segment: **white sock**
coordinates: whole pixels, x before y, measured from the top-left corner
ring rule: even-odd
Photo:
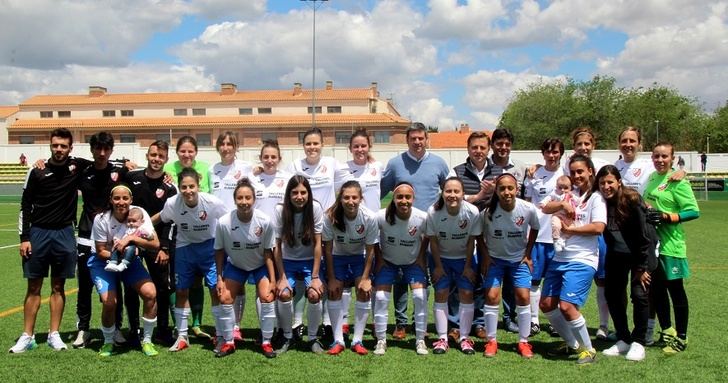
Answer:
[[[544,313],[547,317],[551,325],[558,333],[562,337],[569,347],[574,348],[578,348],[579,344],[576,338],[571,331],[568,323],[559,309],[555,308],[554,310]]]
[[[174,312],[178,333],[178,336],[187,338],[188,334],[188,319],[191,313],[191,309],[187,307],[181,308],[175,307]]]
[[[459,306],[460,332],[460,336],[461,340],[469,337],[472,325],[474,313],[474,303],[465,304],[461,302]]]
[[[111,327],[106,327],[102,326],[101,328],[104,339],[104,344],[113,344],[114,342],[113,338],[116,330],[116,328],[113,324]]]
[[[215,337],[224,337],[223,329],[224,325],[221,321],[222,316],[222,309],[221,305],[211,306],[211,312],[214,320],[215,326]]]
[[[579,342],[584,349],[589,350],[593,348],[586,324],[585,318],[581,315],[576,319],[568,322],[569,325],[574,336]]]
[[[308,328],[307,329],[309,341],[313,340],[318,338],[318,330],[322,320],[322,302],[320,302],[313,304],[309,302],[308,306],[307,315]]]
[[[517,321],[519,329],[520,342],[527,342],[530,334],[531,316],[531,309],[530,305],[526,305],[522,306],[517,305],[516,307]]]
[[[597,302],[599,314],[599,319],[600,327],[608,328],[609,322],[609,311],[607,302],[605,294],[605,286],[597,286]]]
[[[447,310],[448,310],[446,302],[441,303],[435,302],[433,306],[433,310],[435,322],[436,329],[439,339],[447,339],[447,326],[448,328]]]
[[[495,340],[497,335],[498,317],[499,311],[499,305],[489,305],[485,304],[484,307],[485,324],[487,337],[488,340]]]
[[[352,343],[362,342],[363,334],[368,318],[371,307],[370,301],[362,302],[357,301],[355,304],[355,320],[354,333]],[[342,320],[343,323],[343,317]]]
[[[277,301],[277,306],[279,315],[277,319],[278,319],[279,328],[283,329],[284,337],[290,340],[292,337],[292,331],[293,309],[293,301],[287,301],[285,302],[281,301]]]
[[[293,308],[293,318],[292,327],[297,327],[303,324],[303,315],[307,299],[305,299],[305,287],[303,281],[297,281],[296,285],[294,289]]]
[[[246,300],[246,295],[242,294],[235,297],[233,305],[234,309],[234,317],[235,315],[234,321],[237,326],[240,323],[243,317]]]
[[[220,326],[220,332],[216,333],[222,335],[225,341],[229,343],[234,341],[233,332],[234,327],[237,322],[235,322],[235,309],[234,305],[221,305],[219,310],[220,320],[219,318]]]
[[[143,329],[143,339],[142,343],[151,343],[152,336],[154,328],[157,322],[157,319],[155,315],[155,317],[151,319],[145,318],[147,317],[142,317]]]
[[[531,323],[540,324],[539,315],[539,303],[541,295],[541,289],[540,285],[532,285],[530,291],[530,301],[531,319]]]
[[[261,332],[262,333],[263,343],[270,343],[271,337],[272,339],[274,329],[276,316],[275,309],[275,303],[271,302],[272,303],[260,303],[261,308],[259,316]]]
[[[411,290],[412,292],[412,297],[414,305],[415,335],[417,340],[424,340],[427,324],[427,296],[425,288],[415,288]],[[386,330],[386,320],[385,322],[385,332]]]
[[[262,304],[259,297],[256,297],[256,301],[255,299],[256,305],[256,316],[259,317],[260,317],[261,311],[261,304]]]
[[[342,311],[342,300],[328,300],[327,304],[329,311],[329,315],[332,321],[332,325],[334,341],[341,344],[344,344],[342,322],[343,322]]]
[[[328,310],[328,306],[326,303],[328,299],[328,298],[325,294],[320,301],[322,310],[322,321],[324,326],[328,326],[332,325],[331,319]],[[348,310],[348,305],[346,308],[347,312]]]
[[[344,288],[342,291],[342,295],[341,299],[343,312],[342,313],[342,325],[349,323],[348,319],[349,309],[351,302],[352,288]]]
[[[375,295],[376,299],[374,311],[375,334],[378,340],[386,340],[386,333],[388,318],[388,312],[389,302],[391,298],[391,293],[387,291],[376,291]]]

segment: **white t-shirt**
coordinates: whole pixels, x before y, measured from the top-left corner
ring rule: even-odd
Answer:
[[[281,239],[281,253],[283,259],[294,260],[311,260],[314,256],[314,238],[311,238],[311,243],[306,246],[301,244],[300,239],[302,236],[302,225],[303,213],[294,213],[294,232],[296,235],[295,244],[292,248],[282,237],[283,232],[282,223],[282,216],[283,204],[276,205],[276,213],[274,216],[273,221],[276,239]],[[313,208],[314,230],[314,234],[321,234],[323,227],[323,211],[320,204],[316,201],[313,201]]]
[[[219,198],[207,193],[198,192],[198,204],[194,207],[187,206],[180,193],[167,200],[160,214],[160,219],[164,222],[168,222],[173,221],[177,227],[176,244],[176,248],[180,248],[195,243],[201,243],[214,237],[216,224],[218,219],[228,212],[227,208]]]
[[[361,187],[365,206],[373,212],[377,212],[381,208],[380,197],[380,186],[383,169],[383,164],[377,161],[373,162],[367,162],[364,166],[355,164],[353,160],[349,160],[347,163],[348,169],[352,178],[358,181]]]
[[[548,171],[545,167],[541,167],[534,173],[533,178],[528,179],[524,182],[525,192],[525,197],[530,198],[532,203],[536,206],[540,225],[539,234],[536,241],[542,243],[553,243],[551,228],[551,214],[544,214],[541,210],[541,202],[556,189],[557,179],[564,174],[561,166],[555,171]]]
[[[594,166],[594,177],[598,173],[600,169],[604,166],[612,164],[611,162],[604,160],[599,158],[591,157],[591,160]],[[570,160],[574,153],[573,153],[567,157],[563,160],[562,169],[565,175],[569,176],[571,175],[569,167]]]
[[[272,218],[275,213],[275,206],[280,203],[283,203],[286,188],[291,175],[285,171],[279,170],[275,174],[271,175],[262,173],[253,178],[256,196],[255,208],[261,210]]]
[[[446,207],[436,211],[433,204],[428,210],[427,217],[426,232],[429,237],[436,237],[438,242],[441,258],[450,259],[461,259],[466,258],[466,250],[469,237],[474,236],[479,236],[482,232],[482,223],[479,210],[473,205],[466,201],[462,201],[459,212],[454,216],[449,214]]]
[[[96,215],[94,219],[91,236],[91,239],[95,242],[106,242],[108,250],[112,247],[115,239],[120,239],[124,237],[129,229],[126,225],[126,222],[120,222],[116,220],[113,215],[113,211],[109,210],[101,214]],[[128,210],[136,208],[140,209],[142,211],[144,221],[138,229],[139,229],[147,233],[155,233],[154,228],[152,224],[151,219],[148,214],[144,209],[137,206],[131,205]],[[133,229],[134,233],[137,229]]]
[[[379,242],[379,231],[375,214],[363,206],[360,206],[356,217],[352,221],[344,217],[345,225],[345,232],[341,231],[334,226],[328,215],[324,216],[324,221],[322,235],[322,241],[333,241],[332,255],[359,255],[365,253],[366,245],[373,245]]]
[[[211,191],[210,193],[222,200],[226,207],[231,211],[236,209],[233,193],[238,181],[244,177],[251,177],[252,171],[252,166],[249,162],[236,159],[231,165],[224,165],[221,163],[217,163],[209,170],[209,178],[211,186]]]
[[[410,265],[416,261],[419,253],[426,230],[427,213],[413,207],[411,214],[408,220],[403,220],[395,216],[395,225],[390,225],[386,220],[386,209],[380,209],[377,214],[377,218],[380,234],[380,243],[382,258],[388,262],[397,265]]]
[[[516,203],[512,211],[508,212],[497,205],[493,215],[493,220],[489,221],[487,211],[483,211],[483,234],[485,238],[488,250],[491,257],[513,262],[519,262],[524,256],[528,241],[528,235],[531,228],[539,230],[539,222],[537,212],[538,209],[531,203],[521,199],[516,199]]]
[[[254,210],[251,220],[245,224],[238,218],[237,211],[231,211],[220,218],[217,223],[214,246],[214,250],[224,250],[228,258],[233,265],[243,270],[249,271],[257,269],[265,264],[264,251],[274,249],[274,229],[270,218],[262,211]]]
[[[569,235],[565,240],[565,246],[563,251],[554,256],[554,261],[565,262],[580,262],[592,267],[596,270],[598,265],[598,235]],[[607,223],[607,213],[606,204],[602,196],[599,192],[592,193],[588,201],[582,203],[582,198],[575,195],[579,191],[575,191],[574,198],[577,202],[575,209],[575,215],[574,226],[579,227],[596,222]]]
[[[650,159],[638,158],[631,163],[627,163],[622,159],[615,162],[615,164],[622,178],[623,185],[631,187],[637,190],[641,195],[644,191],[644,189],[650,176],[655,170],[653,163]]]
[[[351,178],[348,168],[340,163],[332,157],[322,156],[317,165],[310,165],[306,162],[305,158],[293,161],[286,170],[293,175],[301,175],[307,178],[311,187],[314,198],[320,203],[322,208],[326,211],[335,201],[336,193],[344,182]]]

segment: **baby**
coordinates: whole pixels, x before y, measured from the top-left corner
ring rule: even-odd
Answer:
[[[569,226],[573,224],[573,220],[561,209],[559,212],[552,214],[551,220],[552,228],[552,234],[554,249],[557,253],[563,251],[565,244],[565,238],[562,238],[561,232],[563,227]],[[572,207],[576,207],[577,202],[572,193],[572,184],[570,179],[568,176],[562,175],[557,180],[557,184],[556,188],[550,197],[550,200],[560,202],[566,201],[570,203]]]
[[[142,228],[144,221],[144,212],[139,208],[132,208],[128,214],[126,224],[125,222],[126,229],[122,238],[128,236],[134,236],[150,240],[153,239],[153,235]],[[132,244],[128,244],[123,250],[123,257],[120,261],[120,255],[118,250],[114,249],[111,253],[110,259],[104,270],[112,272],[122,272],[126,269],[138,252],[136,246]],[[114,243],[116,244],[120,238],[114,237]]]

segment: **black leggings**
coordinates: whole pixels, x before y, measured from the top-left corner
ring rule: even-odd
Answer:
[[[665,273],[660,263],[657,271],[653,274],[658,278],[653,278],[653,283],[650,296],[652,304],[657,314],[660,326],[663,330],[672,326],[670,308],[670,301],[671,299],[675,317],[675,328],[679,337],[685,339],[687,335],[688,320],[689,314],[688,300],[683,283],[683,279],[667,280],[663,279]]]
[[[644,345],[649,315],[648,291],[643,288],[632,264],[630,254],[611,252],[607,254],[605,269],[605,295],[609,309],[615,328],[618,339],[628,343],[637,342]],[[627,310],[627,300],[624,292],[629,283],[630,287],[630,296],[633,307],[633,316],[634,330],[630,333],[628,325]]]

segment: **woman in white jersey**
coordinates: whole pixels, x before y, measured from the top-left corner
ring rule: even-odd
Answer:
[[[435,301],[433,309],[438,340],[432,345],[434,354],[444,354],[448,349],[447,331],[448,321],[447,314],[448,310],[447,301],[451,287],[457,286],[459,299],[460,335],[459,343],[462,352],[469,355],[474,354],[473,343],[469,336],[471,330],[474,312],[473,295],[476,272],[473,268],[474,241],[482,232],[482,224],[478,208],[464,200],[464,190],[462,182],[458,177],[450,177],[443,183],[441,195],[437,202],[428,209],[426,231],[430,241],[430,249],[432,254],[431,275],[435,291]]]
[[[360,206],[362,202],[362,191],[358,182],[353,179],[344,183],[334,204],[325,214],[322,236],[324,256],[326,260],[329,297],[328,304],[333,328],[334,342],[328,351],[329,355],[339,355],[345,348],[343,333],[343,311],[349,311],[349,307],[342,304],[342,290],[346,284],[353,284],[357,289],[357,301],[355,307],[355,326],[351,349],[361,356],[368,353],[362,342],[363,334],[371,307],[371,293],[372,283],[370,279],[375,247],[379,240],[379,233],[375,213],[366,208]]]
[[[167,200],[160,214],[160,219],[164,222],[174,221],[177,227],[175,257],[174,261],[176,280],[176,294],[175,321],[178,331],[178,338],[170,350],[174,352],[183,350],[189,347],[189,343],[187,335],[187,324],[190,313],[189,302],[189,291],[195,275],[202,274],[210,291],[213,316],[217,323],[221,313],[221,309],[216,289],[217,279],[213,244],[216,224],[218,219],[227,213],[224,203],[215,196],[199,191],[200,174],[191,168],[185,168],[178,174],[178,185],[180,193]],[[222,330],[216,325],[217,335],[222,334]],[[217,347],[222,347],[223,343],[218,340]]]
[[[280,148],[277,141],[273,140],[267,140],[263,142],[259,157],[260,162],[262,166],[262,170],[258,175],[253,178],[253,185],[256,191],[255,208],[262,211],[272,218],[275,213],[275,206],[284,201],[285,190],[291,175],[287,172],[278,168],[281,160]]]
[[[415,347],[418,355],[428,355],[428,350],[425,340],[427,321],[427,300],[426,291],[427,281],[425,256],[428,240],[425,234],[427,214],[413,206],[415,192],[411,184],[401,181],[392,191],[392,199],[386,209],[382,209],[376,214],[380,233],[380,252],[377,257],[375,267],[375,302],[374,319],[377,342],[373,354],[384,355],[386,351],[386,335],[389,303],[391,296],[392,284],[400,278],[410,285],[414,304],[415,340]]]
[[[279,310],[278,324],[283,333],[283,341],[276,352],[280,354],[286,352],[292,345],[293,290],[298,280],[303,280],[306,287],[306,294],[309,302],[308,309],[308,327],[309,347],[313,353],[323,353],[324,349],[318,339],[318,328],[321,322],[322,310],[321,299],[324,293],[324,287],[320,278],[321,252],[321,234],[323,227],[323,211],[319,203],[313,199],[308,179],[300,175],[295,175],[288,181],[283,204],[278,204],[273,219],[276,230],[276,242],[274,254],[278,277],[276,290],[278,298]]]
[[[236,158],[238,147],[237,135],[230,131],[226,131],[218,136],[216,143],[216,149],[220,157],[220,162],[214,164],[209,173],[209,177],[211,189],[211,193],[220,199],[225,205],[227,210],[231,211],[236,209],[233,193],[239,180],[245,177],[249,177],[252,171],[252,165],[248,162],[240,160]],[[234,336],[236,341],[242,341],[242,336],[239,325],[242,318],[246,299],[245,296],[245,287],[243,285],[239,295],[236,296],[234,304],[235,320]]]
[[[605,201],[598,191],[593,191],[596,187],[594,180],[594,166],[589,158],[579,153],[571,157],[569,167],[575,196],[579,196],[576,208],[568,201],[550,202],[543,207],[544,213],[552,214],[562,210],[574,219],[574,225],[562,228],[562,233],[568,235],[563,252],[555,255],[546,272],[540,307],[548,318],[553,327],[566,342],[549,353],[553,355],[562,355],[579,354],[577,363],[586,364],[595,362],[596,352],[592,346],[585,320],[580,311],[586,302],[599,261],[598,238],[604,230],[607,222]]]
[[[237,323],[234,317],[233,298],[242,288],[251,276],[257,288],[257,295],[261,303],[259,318],[262,335],[262,353],[269,358],[276,357],[271,342],[275,320],[275,272],[273,258],[274,228],[269,216],[259,210],[254,210],[255,198],[255,191],[248,178],[242,178],[233,191],[236,209],[220,218],[217,223],[214,242],[217,277],[217,289],[222,308],[221,326],[225,343],[216,354],[217,357],[223,357],[235,352],[234,327]]]
[[[495,192],[484,215],[483,226],[483,234],[486,246],[482,250],[484,258],[481,268],[486,299],[484,308],[486,320],[487,340],[483,356],[490,357],[495,356],[498,346],[496,338],[498,318],[501,295],[501,288],[505,274],[509,275],[515,291],[517,322],[519,329],[519,340],[516,351],[523,357],[529,359],[533,357],[532,347],[528,342],[531,328],[530,323],[531,314],[530,301],[531,273],[533,268],[531,254],[540,226],[536,207],[531,203],[516,197],[518,193],[518,182],[514,176],[509,173],[504,173],[495,180]]]
[[[143,320],[144,337],[142,344],[142,349],[146,356],[154,356],[158,354],[151,340],[152,332],[156,323],[156,290],[149,274],[142,264],[140,257],[135,257],[126,270],[120,273],[110,272],[103,270],[112,250],[116,249],[120,250],[131,244],[154,252],[159,246],[159,241],[154,231],[151,220],[146,211],[140,208],[132,206],[132,194],[130,189],[123,185],[118,185],[111,190],[110,195],[111,210],[97,215],[94,220],[91,236],[95,243],[95,251],[88,260],[88,264],[92,278],[101,299],[102,305],[101,328],[104,339],[104,343],[99,352],[99,356],[107,357],[112,355],[114,348],[115,316],[117,301],[116,287],[120,279],[126,285],[135,289],[143,301]],[[146,232],[154,234],[150,240],[137,236],[124,236],[126,229],[125,223],[131,208],[139,208],[144,214],[144,223],[142,227]]]

